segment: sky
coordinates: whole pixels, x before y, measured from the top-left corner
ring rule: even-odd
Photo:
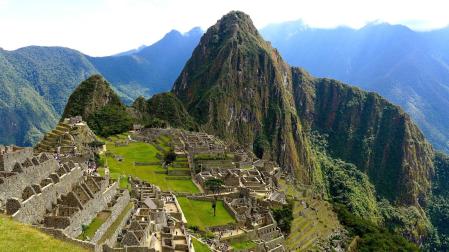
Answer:
[[[268,24],[301,19],[309,27],[330,28],[344,25],[355,28],[359,28],[370,22],[387,22],[393,24],[404,24],[415,30],[429,30],[449,26],[449,1],[439,0],[312,0],[305,1],[301,0],[181,0],[0,0],[0,48],[11,50],[30,45],[51,46],[62,46],[72,48],[92,56],[106,56],[129,50],[144,45],[151,45],[172,29],[186,32],[197,25],[205,30],[212,25],[222,16],[232,10],[241,10],[250,15],[257,28],[262,28]]]

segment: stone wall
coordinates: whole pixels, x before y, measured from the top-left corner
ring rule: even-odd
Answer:
[[[119,197],[114,205],[108,209],[111,213],[111,214],[108,219],[104,222],[96,232],[95,235],[91,238],[91,242],[96,243],[99,241],[104,234],[110,227],[112,225],[128,204],[130,200],[129,190],[124,190],[121,196]]]
[[[43,232],[53,236],[60,240],[70,243],[83,248],[87,249],[91,251],[95,251],[102,252],[101,247],[99,247],[92,243],[85,241],[78,240],[67,236],[67,235],[62,232],[62,230],[44,227],[40,226],[36,226],[37,228]]]
[[[240,223],[238,224],[243,225],[245,221],[246,220],[241,219],[240,216],[235,210],[227,201],[228,200],[223,200],[223,205],[224,207],[235,220],[236,218],[237,223]]]
[[[134,208],[130,208],[123,218],[121,222],[111,237],[104,242],[105,246],[102,247],[105,248],[105,247],[110,249],[113,248],[117,240],[117,238],[119,234],[126,224],[128,220],[131,216],[134,210]],[[106,251],[116,251],[114,250],[103,250]],[[119,249],[118,251],[120,251]],[[123,251],[125,251],[124,249]]]
[[[119,184],[116,182],[108,187],[105,191],[101,191],[95,195],[95,197],[87,202],[83,205],[83,209],[77,212],[72,216],[70,218],[70,225],[64,229],[64,233],[71,237],[75,237],[79,236],[82,232],[81,226],[84,224],[88,225],[95,216],[99,212],[105,209],[116,193]]]
[[[22,198],[22,193],[26,187],[35,184],[39,185],[41,181],[49,177],[51,173],[55,172],[59,167],[58,163],[52,156],[48,156],[48,160],[44,161],[44,158],[36,158],[39,162],[36,166],[32,161],[30,166],[26,167],[21,165],[23,163],[16,163],[20,165],[20,171],[16,172],[15,174],[11,174],[7,177],[1,178],[0,185],[0,201],[5,203],[8,198]],[[31,157],[29,160],[31,161]]]
[[[153,249],[152,249],[145,247],[132,247],[116,248],[112,248],[109,246],[105,244],[103,247],[103,252],[157,252]]]
[[[21,148],[14,146],[1,146],[0,151],[0,171],[12,171],[13,167],[16,162],[21,163],[22,163],[28,158],[32,157],[33,155],[33,149],[28,147],[22,148]]]
[[[69,172],[64,174],[60,177],[56,174],[52,175],[59,178],[59,181],[55,183],[53,181],[41,188],[41,192],[34,195],[22,202],[21,203],[21,208],[17,212],[13,214],[13,218],[21,222],[25,223],[32,224],[40,222],[43,218],[47,210],[51,210],[53,205],[57,203],[57,200],[60,195],[64,195],[70,192],[73,186],[79,181],[83,174],[82,168],[77,165]]]

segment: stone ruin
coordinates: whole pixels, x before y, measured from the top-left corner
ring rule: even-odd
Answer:
[[[43,139],[37,144],[35,148],[35,152],[39,153],[43,152],[63,154],[85,154],[90,151],[89,143],[96,141],[95,135],[90,129],[80,116],[75,116],[77,117],[65,118],[63,121],[59,122],[55,129],[45,134]]]
[[[223,198],[224,205],[225,207],[237,221],[240,228],[244,230],[252,240],[256,242],[259,251],[285,251],[283,244],[285,239],[271,213],[269,209],[269,202],[258,199],[252,196],[249,189],[241,188],[238,194],[228,195]]]
[[[174,194],[167,192],[162,192],[158,187],[138,179],[131,178],[131,193],[133,200],[135,206],[124,222],[115,240],[110,240],[104,247],[104,251],[133,251],[160,251],[164,252],[185,251],[191,251],[192,245],[190,238],[184,227],[185,219]]]
[[[222,140],[212,135],[206,133],[198,132],[180,131],[178,135],[178,143],[182,145],[182,148],[186,150],[190,155],[201,154],[216,154],[218,153],[223,154],[227,151],[227,147]]]
[[[225,191],[234,191],[241,187],[246,188],[252,191],[260,194],[271,195],[277,186],[281,173],[280,168],[276,166],[273,162],[262,160],[251,161],[245,158],[245,167],[240,169],[242,161],[235,161],[223,159],[215,159],[211,160],[195,160],[194,165],[197,172],[194,178],[198,184],[204,187],[205,182],[210,179],[221,179],[224,183],[222,190]],[[240,155],[237,160],[242,160]]]
[[[22,148],[14,146],[0,146],[0,210],[14,219],[20,222],[32,225],[59,238],[79,243],[83,246],[99,251],[94,243],[84,243],[75,239],[82,231],[82,225],[87,225],[96,217],[99,212],[105,211],[110,214],[110,221],[105,223],[102,232],[104,233],[114,220],[123,210],[130,200],[129,191],[119,190],[117,182],[111,183],[108,177],[101,177],[93,175],[88,175],[86,162],[76,163],[71,160],[67,161],[57,160],[54,154],[46,153],[34,154],[32,148]],[[101,237],[101,232],[97,231],[96,235]]]

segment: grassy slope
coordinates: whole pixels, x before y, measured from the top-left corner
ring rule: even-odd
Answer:
[[[252,241],[243,241],[241,242],[232,242],[231,245],[235,250],[246,250],[251,249],[256,247],[256,244]]]
[[[1,236],[0,241],[0,251],[31,251],[35,252],[46,251],[63,251],[68,252],[89,251],[87,250],[72,244],[61,241],[37,230],[35,228],[22,224],[16,222],[7,217],[0,215],[0,232]]]
[[[129,202],[127,206],[125,208],[111,225],[109,228],[103,235],[98,242],[98,244],[101,244],[112,236],[122,221],[125,217],[126,213],[132,208],[134,207],[133,203],[131,202]]]
[[[112,152],[113,154],[123,156],[123,161],[118,161],[112,156],[106,157],[112,178],[118,178],[123,175],[129,175],[138,177],[160,187],[161,190],[168,191],[188,192],[195,193],[200,191],[198,189],[191,180],[167,180],[167,175],[155,172],[165,172],[161,165],[135,166],[133,162],[158,162],[156,155],[158,151],[154,146],[146,143],[136,142],[131,143],[127,146],[123,146],[115,147],[114,142],[119,138],[124,139],[123,135],[112,137],[112,141],[103,140],[106,142],[108,152]],[[126,188],[126,180],[121,179],[121,186]]]
[[[228,224],[226,223],[236,222],[231,215],[227,211],[224,207],[222,201],[217,201],[216,210],[216,216],[213,216],[213,210],[211,206],[211,202],[205,201],[190,200],[184,197],[178,197],[178,201],[190,226],[197,226],[204,231],[206,227]]]
[[[211,251],[208,246],[207,246],[201,242],[194,238],[192,238],[193,243],[195,251],[196,252],[209,252]]]

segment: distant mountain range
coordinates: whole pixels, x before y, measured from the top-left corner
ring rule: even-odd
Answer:
[[[446,111],[449,105],[449,28],[427,32],[416,32],[402,25],[372,24],[357,30],[345,27],[330,29],[314,29],[297,21],[270,25],[261,30],[262,36],[278,49],[289,64],[306,68],[315,76],[334,78],[380,94],[404,109],[420,127],[436,148],[449,152],[449,115]],[[1,122],[0,143],[15,143],[21,145],[30,145],[36,142],[42,133],[54,126],[60,115],[70,93],[78,83],[95,73],[99,73],[105,77],[127,105],[140,95],[147,96],[170,90],[177,76],[188,59],[203,33],[201,29],[195,28],[184,34],[173,30],[153,45],[141,47],[111,56],[103,57],[91,57],[70,49],[55,47],[28,47],[12,51],[0,50],[0,117],[9,119]]]
[[[426,136],[437,149],[449,152],[449,85],[449,28],[427,32],[416,32],[402,25],[372,24],[357,30],[344,27],[332,29],[320,29],[310,28],[299,21],[270,25],[261,30],[262,35],[277,48],[289,64],[306,68],[315,76],[334,78],[368,90],[377,92],[404,109],[420,127]]]
[[[184,34],[174,30],[170,32],[155,44],[109,57],[90,57],[70,48],[32,46],[10,51],[0,49],[0,118],[0,144],[32,145],[42,137],[42,133],[48,131],[54,127],[63,111],[65,105],[70,94],[81,81],[94,74],[99,73],[107,79],[125,103],[131,103],[138,95],[149,96],[159,92],[169,90],[202,35],[201,29],[195,28]]]

